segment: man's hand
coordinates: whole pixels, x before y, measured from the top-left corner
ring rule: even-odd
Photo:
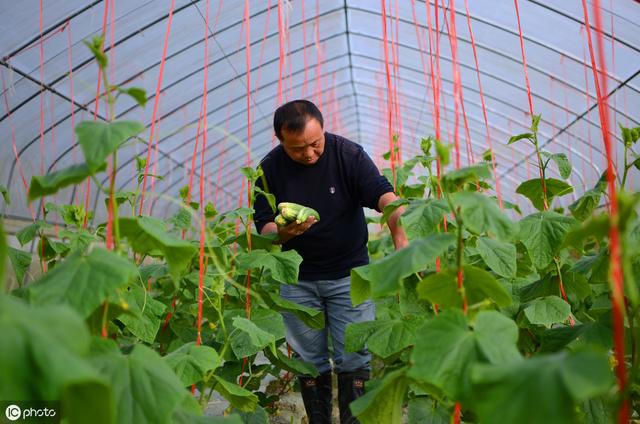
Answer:
[[[297,224],[295,221],[287,225],[282,227],[278,227],[278,234],[280,242],[284,243],[297,236],[301,235],[317,222],[314,216],[310,216],[307,221]]]
[[[293,238],[302,234],[306,231],[313,225],[318,221],[312,215],[305,222],[298,224],[295,221],[287,225],[282,227],[278,227],[275,223],[271,222],[267,223],[263,228],[261,234],[278,233],[278,239],[277,243],[285,243]]]
[[[403,228],[399,225],[398,220],[404,211],[404,207],[400,207],[393,212],[389,217],[387,221],[391,234],[394,245],[396,250],[400,250],[408,245],[408,240]],[[378,210],[383,211],[385,206],[399,198],[393,192],[388,192],[381,196],[378,203]]]

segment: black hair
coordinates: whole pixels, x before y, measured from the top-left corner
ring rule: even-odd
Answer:
[[[279,107],[274,114],[274,130],[277,137],[281,142],[283,140],[282,133],[283,129],[289,132],[295,133],[299,133],[303,131],[308,120],[312,118],[316,119],[322,128],[324,123],[322,114],[315,104],[307,100],[300,100],[291,101]]]

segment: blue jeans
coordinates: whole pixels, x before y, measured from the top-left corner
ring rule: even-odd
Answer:
[[[346,324],[374,320],[375,316],[375,305],[369,300],[355,307],[351,304],[350,291],[350,276],[341,279],[312,281],[300,280],[297,285],[281,285],[280,292],[282,297],[291,301],[305,306],[324,311],[326,327],[318,331],[308,327],[294,315],[288,312],[283,312],[287,341],[299,359],[314,364],[321,374],[331,370],[331,364],[329,360],[328,335],[330,333],[333,344],[333,359],[336,373],[355,371],[361,369],[370,369],[371,354],[365,349],[358,352],[344,352],[344,337]]]

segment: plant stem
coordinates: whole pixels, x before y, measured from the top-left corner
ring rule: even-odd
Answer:
[[[548,210],[549,208],[545,179],[546,178],[545,173],[546,168],[542,162],[540,150],[538,145],[537,130],[533,134],[533,144],[535,149],[539,167],[540,171],[542,189],[543,197],[544,210]]]

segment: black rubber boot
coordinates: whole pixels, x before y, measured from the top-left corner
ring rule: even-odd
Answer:
[[[307,416],[309,420],[309,424],[331,424],[332,410],[332,372],[327,372],[315,378],[309,377],[298,377],[300,384],[300,389]]]
[[[351,372],[338,373],[338,395],[340,415],[340,424],[354,424],[359,422],[352,414],[349,406],[354,400],[363,395],[365,392],[364,384],[369,378],[370,374],[368,370],[358,370]]]

